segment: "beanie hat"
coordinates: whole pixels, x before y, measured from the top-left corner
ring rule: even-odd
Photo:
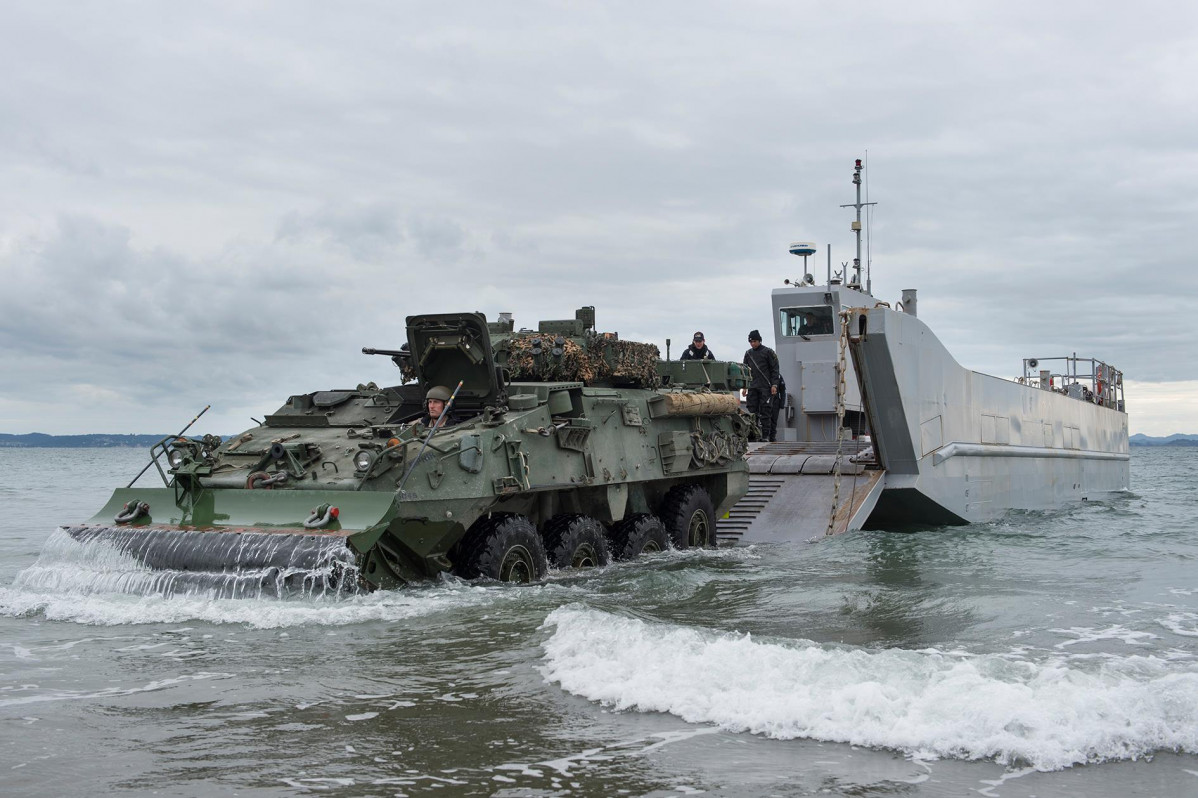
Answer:
[[[760,332],[755,329],[750,331],[748,335],[748,339],[750,342],[755,340],[760,342],[762,339]]]

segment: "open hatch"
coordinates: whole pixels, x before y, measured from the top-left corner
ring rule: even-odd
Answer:
[[[441,384],[452,391],[460,380],[463,384],[454,406],[463,411],[479,412],[485,407],[506,404],[506,393],[496,369],[485,315],[476,312],[411,316],[407,318],[407,332],[413,366],[422,390]]]

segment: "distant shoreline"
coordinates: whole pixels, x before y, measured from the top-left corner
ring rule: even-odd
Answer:
[[[21,435],[0,434],[0,448],[149,448],[167,436],[163,435],[117,434],[51,435],[40,433],[30,433]]]
[[[1185,447],[1198,446],[1198,435],[1190,434],[1175,434],[1163,437],[1148,436],[1138,433],[1130,436],[1129,443],[1133,446],[1181,446]]]

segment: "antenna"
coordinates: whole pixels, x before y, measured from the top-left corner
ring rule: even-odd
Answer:
[[[871,277],[872,269],[872,221],[874,209],[872,207],[867,210],[866,223],[866,293],[872,294],[872,281]],[[869,182],[868,149],[865,150],[865,191],[867,204],[869,200]]]
[[[807,258],[816,252],[816,245],[810,242],[798,241],[790,244],[789,251],[791,254],[803,257],[803,264],[804,276],[802,282],[808,284],[814,283],[810,278],[807,266]]]
[[[856,159],[852,181],[856,188],[856,202],[852,204],[841,205],[840,207],[854,207],[856,211],[856,218],[851,225],[851,230],[855,233],[856,241],[856,256],[853,261],[854,275],[850,286],[856,286],[859,290],[861,279],[861,233],[862,229],[861,214],[861,208],[877,204],[874,202],[861,202],[861,190],[862,182],[861,175],[863,168],[862,159]],[[869,290],[867,285],[867,294]]]

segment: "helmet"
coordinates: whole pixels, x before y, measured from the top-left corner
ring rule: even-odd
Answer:
[[[426,395],[426,400],[435,399],[445,402],[451,398],[451,392],[447,387],[438,385],[430,388]]]

